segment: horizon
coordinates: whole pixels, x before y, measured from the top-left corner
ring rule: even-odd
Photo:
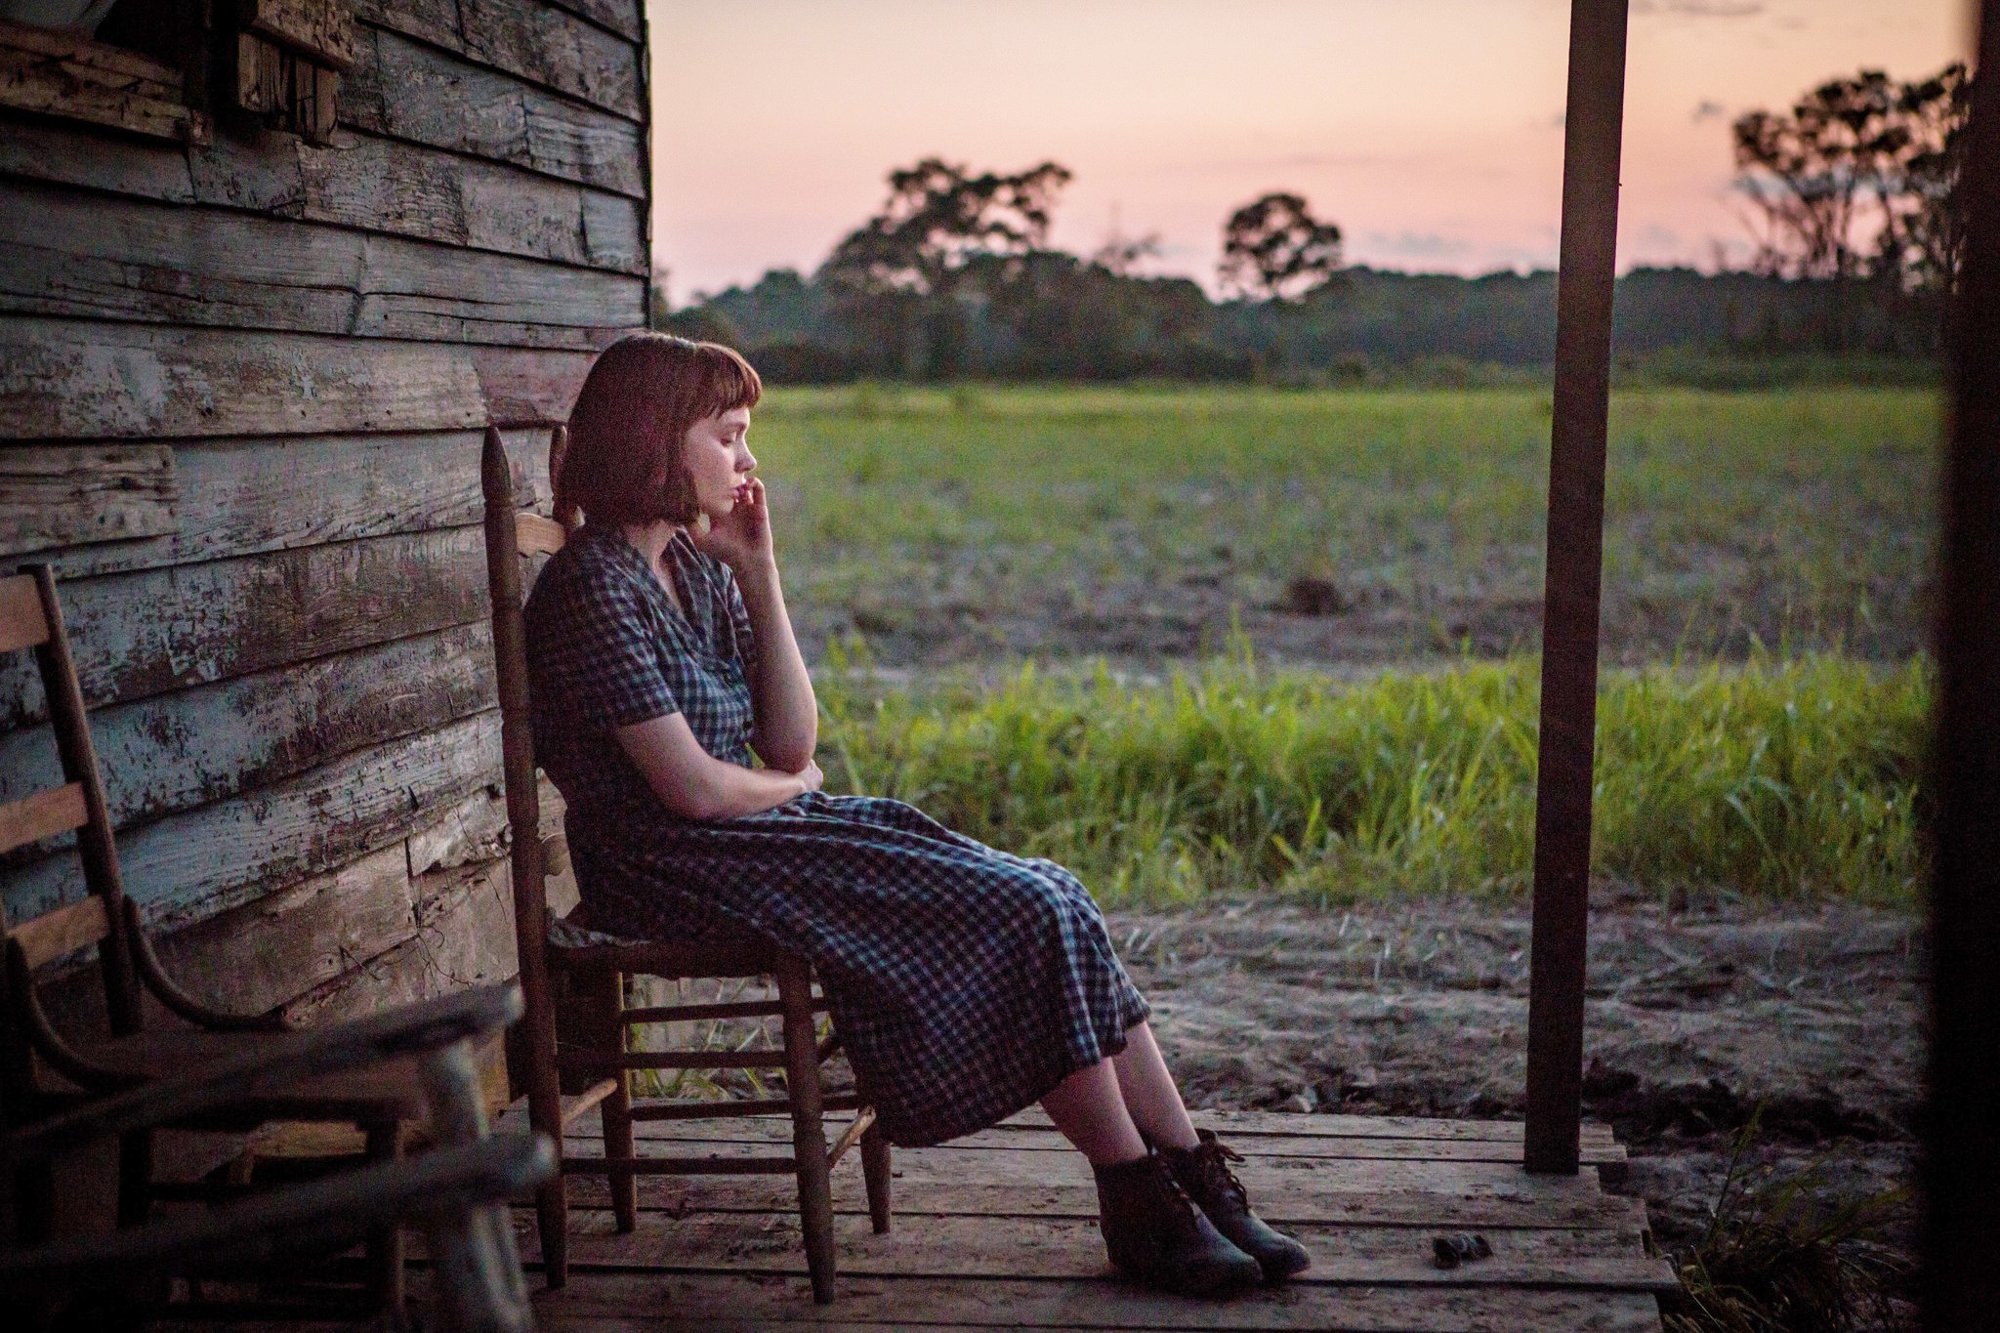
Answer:
[[[654,37],[655,250],[675,307],[784,267],[810,274],[843,236],[880,208],[888,171],[928,156],[1004,172],[1055,159],[1077,175],[1058,200],[1049,245],[1086,255],[1113,237],[1161,236],[1162,250],[1139,273],[1191,277],[1213,293],[1223,219],[1265,190],[1293,189],[1344,232],[1344,266],[1471,277],[1556,267],[1568,5],[1565,0],[1408,0],[1392,9],[1352,0],[1250,0],[1224,8],[1198,0],[955,0],[947,25],[924,0],[772,0],[721,9],[680,0],[647,0]],[[1969,55],[1969,8],[1958,0],[1635,0],[1628,76],[1619,267],[1732,268],[1750,254],[1750,233],[1733,211],[1729,122],[1754,107],[1782,108],[1822,80],[1872,67],[1911,80]],[[1407,87],[1449,78],[1451,99],[1409,100]],[[1246,44],[1258,32],[1287,36],[1279,46]]]

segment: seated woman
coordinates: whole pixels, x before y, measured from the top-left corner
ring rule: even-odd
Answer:
[[[653,334],[624,338],[598,357],[577,400],[555,486],[558,518],[586,524],[542,572],[525,611],[537,752],[567,802],[566,829],[592,924],[631,936],[699,938],[702,932],[751,930],[812,961],[846,1051],[891,1143],[926,1146],[988,1127],[1036,1100],[1094,1167],[1105,1243],[1114,1266],[1140,1282],[1198,1294],[1291,1275],[1308,1265],[1305,1249],[1255,1217],[1215,1135],[1194,1129],[1147,1022],[1148,1008],[1116,957],[1098,906],[1063,866],[991,849],[894,800],[824,794],[815,761],[817,704],[781,592],[766,496],[745,436],[762,387],[754,370],[731,349]]]

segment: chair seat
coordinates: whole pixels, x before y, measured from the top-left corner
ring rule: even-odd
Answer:
[[[214,1125],[247,1128],[267,1120],[309,1120],[371,1122],[420,1119],[426,1112],[426,1103],[415,1060],[399,1058],[366,1069],[309,1078],[276,1089],[252,1085]],[[102,1068],[151,1080],[170,1078],[241,1056],[259,1041],[278,1042],[290,1035],[282,1032],[214,1032],[188,1028],[163,1028],[78,1045],[80,1055]]]
[[[761,976],[798,957],[750,931],[712,935],[698,942],[656,941],[615,936],[594,928],[580,905],[564,918],[551,918],[547,934],[548,956],[552,968],[620,972],[672,979]]]

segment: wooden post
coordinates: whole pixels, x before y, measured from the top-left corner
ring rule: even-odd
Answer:
[[[1988,1264],[2000,1229],[1994,1210],[2000,1186],[2000,1064],[1992,1056],[2000,1029],[2000,705],[2000,469],[2000,0],[1984,0],[1968,150],[1961,187],[1970,225],[1952,333],[1954,409],[1944,472],[1938,717],[1933,771],[1938,804],[1930,927],[1931,1045],[1925,1136],[1921,1307],[1926,1330],[1963,1330],[1999,1327]]]
[[[512,473],[498,428],[487,427],[482,452],[482,486],[495,661],[501,707],[505,790],[511,837],[511,866],[519,979],[525,1007],[524,1028],[529,1055],[528,1094],[531,1126],[553,1143],[559,1168],[537,1191],[538,1218],[546,1281],[555,1288],[567,1282],[566,1189],[561,1167],[563,1127],[555,1058],[555,1030],[546,951],[546,895],[542,846],[539,834],[539,788],[533,753],[527,680],[511,666],[525,661],[525,640]]]
[[[1525,1163],[1529,1171],[1573,1174],[1578,1169],[1583,1007],[1602,555],[1602,523],[1628,0],[1572,0],[1545,595],[1530,990]]]

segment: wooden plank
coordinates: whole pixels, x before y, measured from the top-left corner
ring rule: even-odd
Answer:
[[[282,781],[336,757],[473,715],[494,704],[489,630],[482,622],[289,664],[227,681],[97,709],[90,718],[113,824],[124,827]],[[55,782],[60,776],[53,744],[42,727],[0,735],[0,801]]]
[[[61,579],[216,560],[316,544],[474,524],[482,514],[478,464],[480,433],[454,432],[180,442],[171,447],[181,492],[175,530],[165,536],[45,553]],[[547,430],[531,428],[504,432],[522,504],[547,504]]]
[[[178,494],[171,450],[156,444],[15,449],[0,452],[0,556],[78,544],[129,540],[174,532]],[[0,249],[0,285],[11,281],[9,220],[0,201]]]
[[[275,1010],[310,989],[348,974],[415,936],[418,892],[408,876],[402,846],[390,845],[337,869],[170,933],[155,933],[153,940],[168,970],[190,992],[224,1012],[263,1013]]]
[[[1519,1144],[1523,1141],[1523,1125],[1520,1121],[1364,1115],[1220,1110],[1200,1110],[1193,1113],[1197,1124],[1235,1138],[1274,1135],[1287,1137],[1444,1139],[1494,1141]],[[1053,1129],[1052,1123],[1040,1107],[1030,1107],[995,1128]],[[1606,1144],[1615,1142],[1612,1126],[1596,1121],[1584,1121],[1582,1128],[1584,1142]]]
[[[1429,1228],[1313,1223],[1287,1227],[1313,1256],[1312,1266],[1290,1280],[1296,1286],[1404,1285],[1422,1287],[1519,1285],[1536,1287],[1670,1291],[1680,1286],[1667,1262],[1646,1256],[1640,1230],[1546,1229],[1500,1231],[1489,1237],[1492,1258],[1450,1271],[1433,1264]],[[1092,1279],[1112,1276],[1096,1220],[931,1216],[888,1237],[877,1237],[865,1216],[844,1215],[835,1220],[841,1275],[846,1278],[968,1278]],[[787,1212],[764,1218],[700,1213],[681,1218],[648,1211],[632,1233],[618,1234],[606,1214],[597,1214],[570,1229],[570,1261],[579,1268],[806,1276],[805,1256],[797,1217]],[[540,1259],[538,1238],[527,1214],[519,1213],[523,1261]]]
[[[589,353],[321,337],[311,335],[136,327],[51,319],[0,320],[0,438],[158,437],[465,428],[496,418],[513,424],[564,417],[590,362]]]
[[[310,55],[317,62],[343,71],[355,61],[356,49],[353,19],[343,0],[242,0],[241,19],[254,31]]]
[[[93,895],[36,916],[8,929],[7,938],[21,947],[28,967],[32,970],[103,940],[109,933],[109,919],[103,900]]]
[[[11,654],[21,649],[46,642],[49,636],[49,628],[33,575],[23,574],[0,578],[0,653]]]
[[[81,783],[71,782],[58,787],[46,788],[0,805],[0,855],[81,827],[89,819]]]
[[[181,686],[224,680],[383,642],[398,640],[485,618],[483,541],[475,527],[307,547],[213,563],[67,582],[61,591],[80,680],[87,699],[133,701]],[[17,656],[0,663],[0,725],[16,726],[43,715],[40,679],[27,660]]]
[[[492,68],[521,77],[638,122],[645,120],[641,51],[633,42],[551,6],[502,0],[357,0],[356,13],[366,22],[431,42]]]
[[[518,550],[525,556],[548,555],[560,550],[567,540],[568,531],[562,524],[539,514],[525,511],[517,515],[516,528]]]
[[[1070,1329],[1308,1329],[1387,1333],[1521,1333],[1525,1330],[1563,1330],[1568,1333],[1658,1333],[1657,1299],[1648,1294],[1463,1287],[1338,1287],[1285,1284],[1241,1293],[1226,1302],[1193,1300],[1102,1280],[840,1278],[837,1310],[841,1320],[929,1327],[952,1325]],[[535,1292],[535,1310],[542,1327],[611,1330],[662,1326],[742,1329],[818,1323],[828,1310],[813,1303],[809,1285],[801,1278],[599,1273],[577,1276],[562,1290]]]
[[[168,929],[252,900],[285,885],[337,869],[369,851],[394,844],[475,789],[497,779],[499,750],[498,713],[488,713],[353,754],[279,785],[154,822],[120,837],[120,854],[130,895],[144,906],[153,922]],[[83,896],[75,858],[54,856],[11,876],[5,891],[9,917],[25,918]]]
[[[179,71],[131,52],[120,52],[83,39],[0,22],[0,106],[104,126],[175,143],[205,140],[210,130],[205,116],[184,104]]]
[[[0,181],[0,311],[369,337],[593,350],[644,322],[645,282],[637,277],[291,221],[175,205],[81,196],[68,189],[18,181]]]
[[[1578,1194],[1525,1198],[1488,1188],[1467,1191],[1323,1189],[1306,1182],[1256,1202],[1262,1216],[1277,1226],[1313,1222],[1437,1228],[1496,1229],[1551,1227],[1642,1228],[1646,1223],[1643,1203],[1620,1195]],[[906,1183],[897,1180],[896,1214],[900,1219],[957,1216],[1092,1219],[1098,1215],[1097,1194],[1092,1184],[1048,1185],[1018,1181],[1004,1184]],[[652,1177],[639,1183],[639,1208],[678,1216],[694,1213],[786,1213],[796,1206],[796,1183],[738,1178]],[[832,1203],[837,1213],[868,1216],[859,1170],[835,1171]],[[609,1193],[602,1179],[577,1176],[569,1187],[574,1208],[609,1210]],[[898,1164],[908,1150],[897,1150]]]
[[[642,202],[492,162],[368,135],[345,136],[338,147],[318,148],[288,135],[267,135],[251,142],[231,135],[190,150],[141,142],[119,143],[57,124],[20,122],[0,136],[0,172],[173,202],[210,204],[279,217],[330,223],[484,250],[645,275],[649,266]]]
[[[1602,1192],[1594,1173],[1550,1179],[1525,1175],[1519,1164],[1409,1159],[1290,1158],[1255,1157],[1235,1166],[1238,1174],[1254,1197],[1265,1198],[1295,1187],[1318,1190],[1359,1189],[1373,1192],[1415,1190],[1442,1192],[1486,1189],[1525,1199],[1595,1195]],[[1091,1185],[1090,1166],[1080,1154],[980,1148],[898,1153],[896,1163],[899,1180],[911,1184],[1003,1184],[1029,1179],[1045,1185]],[[720,1141],[676,1144],[644,1139],[639,1146],[641,1155],[685,1155],[731,1161],[768,1153],[769,1145]],[[566,1151],[595,1154],[602,1150],[594,1140],[573,1134],[566,1139]]]
[[[1229,1145],[1248,1156],[1263,1158],[1320,1158],[1331,1155],[1351,1160],[1399,1160],[1521,1163],[1522,1143],[1472,1139],[1402,1139],[1370,1136],[1339,1140],[1308,1136],[1284,1137],[1269,1135],[1256,1138],[1231,1136]],[[735,1120],[681,1122],[663,1121],[645,1122],[634,1130],[637,1137],[662,1143],[725,1142],[780,1144],[790,1141],[790,1126],[759,1124],[760,1117]],[[1070,1153],[1076,1150],[1055,1131],[998,1130],[970,1134],[938,1149],[945,1152],[991,1148],[1030,1152]],[[1620,1144],[1585,1144],[1583,1161],[1590,1166],[1625,1162],[1627,1153]]]
[[[514,165],[634,198],[645,198],[644,132],[630,121],[553,94],[390,31],[369,28],[363,30],[362,57],[348,74],[341,95],[341,120],[345,126]]]
[[[642,40],[645,32],[641,0],[545,0],[554,6],[587,19],[631,41],[638,42]]]

